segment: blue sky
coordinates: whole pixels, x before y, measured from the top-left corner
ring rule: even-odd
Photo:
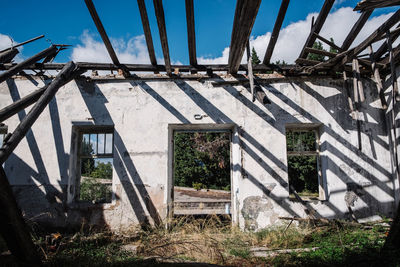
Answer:
[[[17,43],[45,33],[46,38],[24,46],[21,57],[29,57],[50,45],[45,39],[49,39],[54,43],[71,44],[74,48],[61,52],[56,61],[63,62],[73,59],[82,59],[78,55],[83,55],[82,61],[92,59],[84,57],[93,46],[87,47],[88,40],[95,44],[102,42],[83,0],[57,1],[43,0],[39,1],[25,0],[2,0],[2,17],[0,21],[0,34],[11,36]],[[194,0],[195,10],[195,22],[197,45],[197,57],[212,59],[221,57],[223,50],[229,46],[236,1],[230,0]],[[100,17],[107,32],[115,44],[119,43],[126,44],[116,49],[118,53],[133,54],[137,57],[125,57],[129,60],[143,61],[143,57],[138,56],[142,52],[136,45],[144,43],[144,39],[136,39],[131,48],[127,49],[130,40],[143,34],[140,16],[136,1],[132,0],[128,1],[118,0],[111,1],[101,0],[93,0]],[[164,0],[164,7],[170,53],[173,62],[178,63],[188,64],[185,6],[185,0]],[[272,30],[277,15],[281,0],[263,0],[252,33],[253,39],[266,35],[262,42],[254,43],[257,51],[262,55],[268,38],[266,34]],[[285,28],[297,22],[306,20],[310,13],[319,12],[323,4],[324,0],[292,0],[289,6],[283,26]],[[161,61],[162,55],[156,19],[154,15],[153,1],[145,0],[157,56]],[[337,0],[331,13],[339,12],[344,7],[354,7],[358,1],[348,0]],[[379,17],[396,10],[396,8],[386,8],[374,12],[372,17]],[[350,19],[348,25],[357,18],[358,14],[354,11],[354,18]],[[300,38],[293,37],[293,42],[298,43]],[[280,58],[285,57],[285,52],[281,53]],[[74,58],[72,54],[75,48],[76,53]],[[0,46],[5,46],[4,39]],[[124,62],[128,63],[144,63],[142,62]],[[347,18],[351,15],[341,15]],[[79,54],[79,48],[86,48],[86,50],[81,49]],[[344,36],[348,31],[344,29]],[[93,53],[94,59],[98,58]],[[350,8],[346,14],[350,14]]]

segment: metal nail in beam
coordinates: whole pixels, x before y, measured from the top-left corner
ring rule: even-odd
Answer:
[[[0,83],[17,74],[24,69],[35,63],[39,60],[46,57],[47,56],[53,54],[57,52],[57,47],[53,45],[52,46],[31,57],[20,63],[14,66],[8,70],[2,73],[0,73]]]
[[[263,62],[263,64],[269,64],[273,53],[274,48],[278,39],[280,31],[290,0],[282,0],[282,2],[279,11],[278,16],[275,23],[271,36],[266,52]]]
[[[235,14],[232,31],[228,63],[229,67],[229,72],[233,74],[237,73],[239,69],[242,58],[254,24],[257,15],[261,0],[238,0],[236,6]]]
[[[157,63],[153,42],[148,16],[144,0],[137,0],[138,5],[141,17],[142,23],[146,41],[147,46],[151,64],[156,67]]]
[[[188,43],[189,57],[190,65],[195,66],[197,65],[196,50],[195,28],[194,11],[194,5],[193,0],[185,0],[186,12],[187,27]]]
[[[0,164],[3,164],[19,143],[25,136],[28,131],[32,126],[42,112],[55,95],[59,88],[66,83],[72,79],[76,70],[76,65],[72,62],[68,62],[65,66],[52,82],[49,85],[46,90],[29,112],[23,119],[19,125],[18,125],[9,139],[5,142],[0,150]]]
[[[336,0],[325,0],[325,1],[317,18],[315,22],[312,27],[311,31],[301,52],[299,56],[299,58],[306,58],[307,54],[305,50],[306,47],[312,47],[317,37],[313,34],[315,33],[319,34],[319,33],[322,28],[323,24],[324,24],[329,13],[335,1]]]
[[[171,75],[172,73],[170,58],[169,51],[167,36],[166,29],[165,19],[163,7],[162,0],[153,0],[154,7],[159,31],[160,39],[162,47],[164,58],[165,64],[165,68],[168,75]]]

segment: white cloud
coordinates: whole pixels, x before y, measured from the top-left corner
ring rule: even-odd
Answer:
[[[1,34],[0,32],[0,50],[2,50],[11,46],[12,44],[11,38],[7,35]]]
[[[318,13],[309,13],[305,20],[301,20],[290,24],[281,30],[272,56],[271,63],[280,60],[284,60],[289,63],[293,63],[297,59],[306,40],[310,32],[311,21],[313,16],[317,19]],[[341,45],[345,38],[360,15],[360,13],[355,12],[349,7],[343,7],[330,14],[327,19],[321,31],[321,35],[328,39],[332,36],[336,44]],[[358,44],[363,40],[392,15],[392,13],[374,17],[367,22],[353,44],[353,46]],[[252,36],[250,41],[251,47],[254,47],[261,61],[263,58],[271,36],[271,31],[265,34],[257,37]],[[227,64],[229,55],[229,47],[225,47],[220,57],[212,58],[199,57],[198,60],[200,64]],[[241,63],[245,63],[245,55]],[[324,47],[329,49],[327,46]]]
[[[150,60],[148,54],[144,35],[141,35],[130,38],[127,42],[125,39],[121,38],[118,39],[110,38],[113,46],[118,58],[121,63],[126,63],[149,64]],[[78,45],[72,49],[71,60],[78,62],[88,62],[107,63],[111,63],[111,60],[104,44],[102,41],[97,41],[94,39],[92,34],[90,34],[88,30],[85,30],[81,36],[81,40],[82,44]]]

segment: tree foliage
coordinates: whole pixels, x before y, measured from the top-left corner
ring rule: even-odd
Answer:
[[[261,63],[261,62],[254,47],[252,48],[251,59],[252,65],[257,65]]]
[[[198,132],[193,133],[183,132],[176,132],[174,138],[174,186],[195,187],[198,189],[200,187],[214,189],[230,189],[230,142],[228,133]]]

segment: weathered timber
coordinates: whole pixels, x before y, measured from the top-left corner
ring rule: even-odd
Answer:
[[[306,47],[312,47],[316,39],[316,35],[313,33],[319,34],[320,30],[321,30],[324,23],[335,1],[336,0],[325,0],[325,1],[317,18],[315,22],[312,27],[311,31],[307,39],[299,56],[299,58],[306,58],[307,54],[305,50]]]
[[[379,48],[378,48],[374,54],[374,57],[377,62],[388,50],[387,44],[385,41],[384,44],[383,42]],[[395,33],[391,36],[392,42],[396,41],[397,39],[400,35],[400,31]],[[397,25],[397,29],[398,27],[399,29],[400,25]]]
[[[343,49],[334,43],[320,35],[314,32],[313,34],[321,41],[325,43],[335,49],[339,51],[340,52],[344,51]]]
[[[170,59],[168,43],[167,36],[165,20],[164,11],[163,7],[162,0],[153,0],[154,7],[155,11],[155,15],[156,15],[159,32],[162,49],[164,58],[165,68],[168,75],[171,75],[172,73],[171,63]]]
[[[348,50],[348,49],[352,44],[365,24],[372,13],[373,10],[371,10],[363,12],[357,21],[353,26],[349,33],[345,39],[341,47],[343,51],[344,50]]]
[[[69,81],[73,78],[76,67],[73,62],[68,62],[65,66],[57,76],[50,84],[45,91],[40,97],[32,108],[17,127],[9,139],[5,142],[0,150],[0,164],[4,163],[8,157],[19,143],[25,136],[28,131],[39,116],[54,96],[58,90],[61,86]]]
[[[396,101],[400,101],[400,96],[399,96],[397,79],[395,62],[394,60],[394,56],[392,46],[392,42],[391,37],[389,31],[387,34],[387,45],[389,53],[389,58],[391,74],[391,81],[393,93],[393,96]]]
[[[0,53],[10,50],[11,50],[24,45],[34,41],[40,39],[44,37],[44,35],[40,35],[40,36],[33,38],[29,40],[25,41],[21,43],[19,43],[11,47],[1,50]]]
[[[118,59],[110,41],[103,25],[100,19],[93,3],[92,0],[85,0],[85,3],[95,24],[98,31],[105,45],[109,55],[112,61],[115,65],[120,65],[120,63]]]
[[[336,53],[335,53],[323,50],[316,49],[307,47],[305,50],[305,51],[309,53],[318,54],[330,57],[334,57],[338,54]]]
[[[355,119],[355,114],[354,110],[353,101],[352,102],[350,91],[348,82],[347,75],[346,71],[343,71],[343,74],[344,86],[347,96],[349,108],[351,112],[352,118]]]
[[[263,62],[263,64],[269,64],[277,41],[279,36],[280,30],[282,26],[285,16],[290,0],[282,0],[282,1],[276,21],[269,42],[265,55]]]
[[[298,58],[296,61],[297,64],[304,65],[315,65],[321,63],[320,61],[308,59]]]
[[[364,102],[365,100],[364,92],[363,87],[363,86],[360,73],[359,61],[358,59],[354,59],[355,61],[356,74],[357,78],[358,90],[360,101],[360,102]]]
[[[235,14],[232,31],[228,62],[229,68],[229,72],[233,74],[237,73],[239,69],[246,45],[248,41],[257,15],[261,0],[238,0],[236,5]]]
[[[375,59],[375,55],[373,52],[372,46],[371,45],[367,48],[369,49],[371,64],[372,71],[374,76],[374,80],[376,84],[378,90],[378,94],[381,102],[382,108],[386,110],[388,106],[386,99],[384,95],[384,91],[381,78],[380,75],[379,70],[376,65]]]
[[[380,8],[398,5],[400,5],[400,1],[398,0],[361,0],[354,9],[354,11],[359,11],[371,10],[376,8]]]
[[[197,65],[196,50],[195,28],[194,11],[194,5],[193,0],[185,0],[186,11],[187,31],[188,41],[189,59],[190,65],[195,66]]]
[[[353,94],[355,103],[358,103],[359,101],[359,96],[358,83],[358,79],[356,67],[356,59],[353,59],[352,63],[353,77]]]
[[[57,47],[53,45],[52,46],[31,57],[16,65],[15,65],[6,71],[2,73],[0,73],[0,83],[3,82],[14,75],[18,73],[27,67],[31,65],[41,59],[44,58],[49,55],[56,53],[57,49]]]
[[[0,166],[0,232],[12,254],[19,260],[22,261],[22,266],[37,266],[41,265],[41,261],[35,246],[32,241],[29,229],[26,224],[22,216],[21,210],[20,210],[16,201],[12,190],[2,166]]]
[[[252,67],[252,61],[250,49],[250,43],[248,40],[246,50],[247,54],[248,72],[247,74],[249,79],[250,85],[250,89],[252,97],[252,101],[254,102],[255,100],[254,83],[254,79]]]
[[[20,111],[31,105],[36,102],[45,91],[49,85],[49,84],[39,89],[16,101],[11,104],[8,106],[0,110],[0,122],[2,122],[7,119],[16,114]],[[84,72],[83,70],[79,70],[74,73],[73,78],[75,78]],[[69,81],[67,81],[60,86],[62,86]]]
[[[141,17],[141,18],[143,29],[145,36],[147,47],[150,59],[151,64],[155,66],[156,64],[157,66],[157,62],[154,49],[152,36],[146,8],[144,0],[137,0],[138,5]]]
[[[20,52],[16,49],[11,49],[0,53],[0,63],[8,63],[12,61],[12,59]]]
[[[361,52],[366,49],[369,45],[383,38],[383,35],[387,33],[390,29],[392,27],[400,20],[400,9],[399,9],[386,21],[371,34],[362,42],[357,46],[350,50],[348,50],[349,52],[342,60],[340,64],[341,65],[343,65],[350,61],[354,58]]]

